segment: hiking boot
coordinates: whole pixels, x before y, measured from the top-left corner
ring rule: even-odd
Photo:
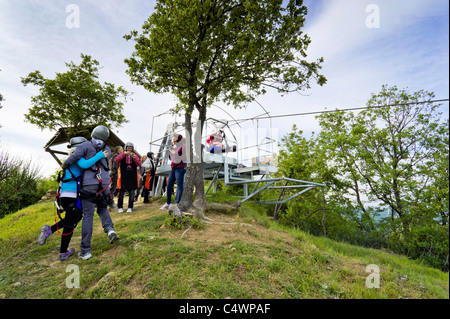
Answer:
[[[128,208],[127,211],[127,213],[131,213],[132,212],[132,208]]]
[[[78,257],[84,260],[87,260],[91,258],[92,256],[93,255],[89,252],[84,253],[80,252],[78,253]]]
[[[64,253],[60,253],[59,256],[60,261],[64,261],[66,260],[75,253],[75,249],[73,248],[71,248]]]
[[[51,227],[49,225],[46,225],[42,226],[39,234],[37,239],[37,243],[40,245],[44,245],[46,241],[47,238],[52,235]]]
[[[167,210],[169,208],[169,204],[165,203],[167,204],[165,204],[159,209],[162,210]]]
[[[117,233],[113,230],[110,230],[107,235],[110,241],[110,243],[112,243],[117,240],[119,239],[119,237]]]

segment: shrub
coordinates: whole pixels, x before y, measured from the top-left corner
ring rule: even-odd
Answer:
[[[43,190],[39,189],[38,184],[39,178],[39,168],[32,164],[31,160],[24,160],[17,157],[12,157],[8,151],[3,148],[0,148],[0,218],[4,217],[5,215],[19,210],[25,207],[35,203],[44,195],[47,190],[42,194]]]

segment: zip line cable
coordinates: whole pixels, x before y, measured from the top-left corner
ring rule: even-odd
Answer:
[[[280,115],[275,115],[261,116],[243,119],[237,119],[229,120],[237,123],[256,119],[266,119],[271,118],[269,119],[284,117],[288,117],[308,115],[331,113],[337,112],[358,110],[371,109],[387,107],[396,106],[403,106],[415,104],[435,103],[442,102],[448,102],[449,100],[448,98],[446,99],[433,100],[418,102],[403,103],[395,104],[382,105],[348,108],[342,109],[328,110],[309,112],[300,113],[296,113]]]

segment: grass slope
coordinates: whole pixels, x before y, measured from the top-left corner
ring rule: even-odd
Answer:
[[[200,228],[178,229],[167,226],[168,214],[159,210],[160,201],[149,204],[137,203],[133,213],[118,214],[115,209],[111,214],[120,238],[116,243],[110,244],[96,215],[92,247],[93,258],[84,262],[75,256],[64,262],[58,260],[60,235],[55,234],[49,238],[44,246],[38,246],[36,240],[40,227],[46,223],[51,225],[55,218],[52,202],[43,202],[24,209],[0,220],[0,299],[31,298],[261,298],[296,298],[371,298],[432,298],[449,299],[449,274],[421,265],[404,257],[383,251],[352,246],[284,227],[268,219],[251,206],[243,206],[239,215],[207,214],[211,219]],[[366,278],[371,274],[365,271],[369,264],[376,264],[380,270],[380,288],[366,288]],[[69,264],[78,266],[80,277],[80,288],[67,288],[66,281],[72,274]],[[74,247],[78,254],[80,241],[80,225],[76,230],[69,247]]]

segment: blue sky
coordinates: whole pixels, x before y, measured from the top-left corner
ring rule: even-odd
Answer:
[[[36,87],[21,85],[20,78],[35,70],[40,70],[45,77],[53,78],[55,73],[66,71],[65,62],[80,63],[80,53],[88,54],[100,61],[100,80],[124,86],[128,91],[133,92],[133,101],[128,101],[124,107],[124,113],[130,122],[118,129],[118,135],[125,141],[131,141],[143,152],[148,151],[152,127],[152,118],[174,106],[177,101],[171,94],[155,95],[131,83],[123,60],[131,55],[134,43],[123,40],[123,36],[134,29],[139,30],[152,11],[156,1],[134,0],[130,1],[104,0],[55,1],[51,0],[0,0],[0,91],[5,99],[0,110],[0,145],[9,149],[11,153],[30,158],[41,166],[43,176],[52,173],[57,169],[56,161],[42,148],[55,132],[48,130],[40,131],[34,125],[24,122],[24,115],[30,106],[30,98],[38,92]],[[308,14],[304,31],[311,37],[312,42],[307,51],[309,62],[324,56],[323,73],[329,81],[323,88],[316,85],[301,94],[291,94],[283,97],[272,91],[258,98],[258,102],[273,115],[363,106],[373,93],[379,92],[383,84],[396,85],[414,92],[422,89],[435,93],[437,99],[449,98],[449,0],[307,0]],[[274,119],[271,123],[273,137],[278,138],[289,131],[294,123],[306,133],[319,130],[313,116]],[[245,110],[229,110],[235,118],[246,118],[264,113],[258,103],[251,103]],[[66,7],[73,4],[79,8],[79,28],[68,28]],[[365,9],[373,3],[379,10],[379,28],[368,28],[366,22],[369,14]],[[162,135],[168,123],[174,120],[169,114],[157,118],[153,131],[153,138]],[[208,115],[225,119],[230,117],[217,107],[213,107]],[[242,124],[248,136],[255,128],[255,121]],[[262,133],[269,131],[269,120],[259,122]],[[448,117],[448,103],[443,103],[444,116]],[[221,102],[217,106],[226,107]],[[256,141],[247,141],[253,145]]]

